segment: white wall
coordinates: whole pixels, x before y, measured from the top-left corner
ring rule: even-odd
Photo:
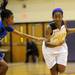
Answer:
[[[15,22],[29,22],[34,21],[32,22],[37,21],[47,21],[52,20],[51,15],[52,10],[57,7],[61,7],[64,11],[64,19],[67,20],[75,20],[75,0],[9,0],[9,4],[8,4],[7,8],[11,9],[14,13],[15,18]],[[22,5],[25,4],[28,6],[25,8],[23,8]]]

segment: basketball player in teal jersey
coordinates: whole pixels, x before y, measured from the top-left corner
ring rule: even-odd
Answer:
[[[1,20],[0,21],[0,41],[6,36],[8,32],[15,32],[11,25],[13,24],[13,14],[10,10],[6,9],[6,6],[8,2],[7,0],[3,0],[3,3],[1,4],[0,11]],[[4,59],[4,55],[1,51],[0,54],[0,75],[6,75],[6,73],[8,69],[8,64],[4,61],[3,57]]]
[[[8,9],[6,9],[6,6],[8,2],[8,0],[3,0],[3,3],[1,4],[0,11],[1,20],[0,21],[0,41],[6,36],[8,32],[12,32],[18,35],[23,36],[22,33],[19,32],[13,29],[12,26],[14,22],[13,19],[14,17],[12,11],[11,11]],[[3,58],[4,58],[4,55],[1,51],[0,53],[0,75],[6,75],[6,73],[8,69],[8,65]],[[1,50],[1,49],[0,48],[0,50]]]

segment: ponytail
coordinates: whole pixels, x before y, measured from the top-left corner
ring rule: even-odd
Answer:
[[[7,18],[8,18],[12,15],[13,15],[12,11],[8,9],[6,9],[7,3],[8,5],[8,0],[3,0],[3,4],[2,2],[0,9],[1,13],[0,12],[1,18],[2,21]]]
[[[8,5],[8,0],[3,0],[3,4],[2,2],[1,7],[2,10],[6,9],[7,3]]]
[[[3,2],[1,3],[0,12],[0,16],[2,12],[4,10],[5,10],[8,3],[8,0],[3,0]]]

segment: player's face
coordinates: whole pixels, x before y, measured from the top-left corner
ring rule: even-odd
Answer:
[[[53,17],[54,21],[58,22],[61,21],[62,21],[63,17],[62,13],[60,12],[55,12]]]
[[[13,16],[10,16],[10,17],[6,19],[7,26],[8,25],[12,25],[14,23]]]

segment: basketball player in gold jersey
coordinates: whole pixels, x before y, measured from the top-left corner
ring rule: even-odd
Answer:
[[[42,49],[44,58],[47,65],[51,72],[51,75],[58,75],[58,73],[63,73],[65,70],[65,68],[67,64],[68,49],[68,48],[65,40],[67,35],[71,33],[75,32],[75,28],[67,28],[67,27],[64,21],[63,20],[63,10],[60,8],[55,8],[52,13],[52,15],[53,21],[51,21],[47,28],[45,38],[48,40],[44,41],[43,42]]]
[[[66,24],[63,20],[63,10],[60,8],[55,8],[52,13],[53,22],[52,20],[49,25],[47,27],[46,31],[45,38],[37,38],[37,37],[25,34],[23,35],[26,36],[28,38],[32,38],[38,40],[42,40],[43,41],[42,48],[43,55],[46,63],[49,69],[50,69],[51,75],[58,75],[58,73],[63,73],[65,70],[65,68],[67,64],[68,50],[67,44],[66,44],[65,40],[67,35],[71,33],[74,33],[75,32],[75,28],[67,28]]]

